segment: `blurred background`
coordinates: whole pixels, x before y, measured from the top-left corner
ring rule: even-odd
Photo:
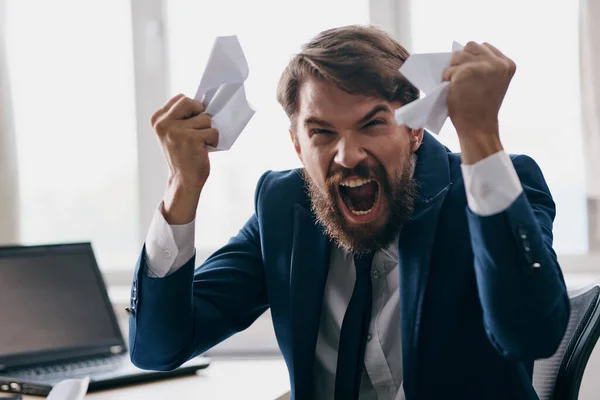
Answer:
[[[348,24],[373,24],[385,29],[412,53],[450,51],[452,42],[490,42],[515,61],[518,67],[500,114],[501,134],[507,152],[529,154],[540,164],[556,202],[555,247],[570,288],[600,278],[600,77],[600,29],[592,23],[600,19],[599,0],[304,0],[300,2],[265,0],[227,0],[213,1],[181,0],[0,0],[0,244],[38,244],[91,240],[117,309],[128,301],[128,285],[150,221],[166,185],[167,167],[149,122],[152,113],[178,92],[194,97],[215,36],[237,34],[251,71],[246,86],[247,97],[257,112],[231,151],[211,154],[211,176],[203,192],[198,213],[196,240],[199,263],[234,235],[252,213],[255,183],[263,171],[300,167],[287,134],[288,120],[275,99],[276,82],[291,56],[321,30]],[[268,313],[246,332],[214,350],[223,354],[278,354]],[[448,120],[438,139],[453,150],[459,149],[453,126]]]

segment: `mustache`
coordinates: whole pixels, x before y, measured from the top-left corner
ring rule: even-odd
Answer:
[[[352,176],[366,179],[371,178],[381,181],[385,178],[385,173],[381,165],[379,165],[376,167],[370,167],[364,164],[360,164],[355,167],[350,169],[346,169],[346,168],[339,170],[330,173],[326,179],[326,184],[330,187],[338,185],[344,180]]]

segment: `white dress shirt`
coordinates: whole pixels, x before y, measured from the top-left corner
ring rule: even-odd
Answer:
[[[365,367],[361,381],[360,400],[404,400],[402,385],[402,355],[401,350],[398,259],[397,242],[375,253],[372,266],[373,299],[370,329],[366,346],[364,363]],[[313,372],[315,399],[330,399],[334,397],[337,351],[342,321],[354,287],[355,273],[353,257],[338,247],[332,246],[329,271],[325,288],[316,349],[315,366]],[[504,211],[522,192],[522,186],[508,154],[500,151],[472,165],[461,165],[469,209],[479,216],[488,216]],[[182,266],[194,255],[195,221],[185,225],[168,225],[160,211],[162,202],[154,216],[146,240],[147,274],[159,278],[172,273]]]
[[[365,351],[363,375],[361,381],[359,396],[360,400],[391,399],[404,399],[401,388],[402,378],[402,362],[400,326],[400,302],[398,260],[398,244],[397,240],[387,249],[375,252],[371,268],[372,294],[372,313]],[[314,398],[318,400],[334,399],[334,393],[339,339],[343,319],[354,288],[356,273],[353,256],[347,252],[334,245],[331,249],[330,265],[325,288],[321,314],[319,334],[317,339],[315,365],[313,372]]]

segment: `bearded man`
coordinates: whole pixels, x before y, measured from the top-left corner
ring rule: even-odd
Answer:
[[[278,343],[289,370],[292,399],[538,399],[531,383],[534,360],[552,356],[563,337],[570,312],[565,284],[551,243],[555,205],[538,165],[529,157],[508,155],[502,148],[497,115],[515,69],[515,63],[490,44],[468,43],[462,51],[453,52],[451,66],[444,71],[443,80],[450,82],[447,102],[449,115],[460,140],[461,154],[452,153],[426,131],[397,124],[393,112],[418,98],[419,92],[398,72],[409,53],[388,35],[373,27],[349,26],[323,31],[294,56],[280,78],[277,97],[290,120],[289,136],[303,167],[300,171],[266,172],[257,183],[254,214],[234,238],[195,269],[194,226],[199,197],[210,172],[207,146],[217,146],[219,136],[202,104],[179,94],[151,118],[171,171],[165,195],[158,208],[136,268],[129,311],[131,360],[143,369],[171,370],[249,325],[270,307]]]

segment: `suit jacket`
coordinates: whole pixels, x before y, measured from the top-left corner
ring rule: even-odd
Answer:
[[[415,176],[418,183],[418,197],[412,218],[402,231],[399,241],[400,318],[403,358],[403,383],[407,399],[537,399],[531,380],[534,360],[552,356],[564,335],[570,312],[569,301],[561,271],[552,247],[552,225],[555,213],[554,203],[539,167],[528,156],[510,156],[525,190],[503,213],[485,217],[477,216],[468,209],[458,154],[452,153],[427,133],[418,154]],[[144,249],[138,261],[132,287],[130,329],[130,355],[134,364],[145,369],[170,370],[245,328],[270,307],[277,340],[288,368],[293,399],[301,400],[312,398],[312,374],[323,294],[329,265],[330,241],[310,210],[310,202],[298,170],[283,172],[267,172],[259,180],[255,196],[255,212],[238,234],[194,271],[194,259],[166,278],[151,278],[144,273]]]

